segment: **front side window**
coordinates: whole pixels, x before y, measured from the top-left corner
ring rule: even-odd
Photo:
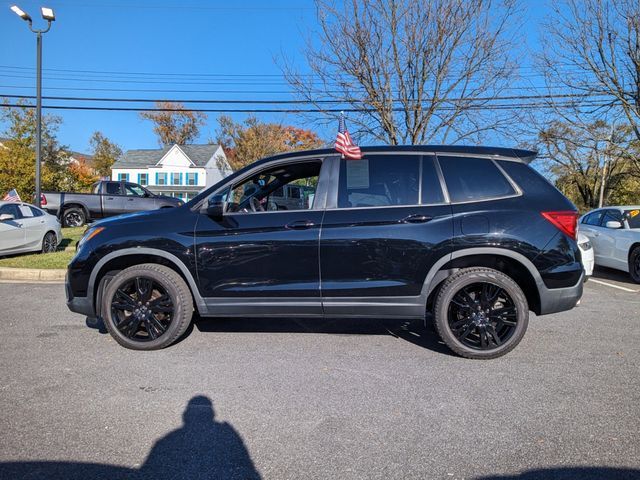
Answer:
[[[104,187],[106,195],[119,195],[121,194],[121,190],[120,183],[116,182],[107,182]]]
[[[303,210],[312,209],[321,166],[321,161],[312,161],[313,162],[296,163],[269,168],[234,186],[227,196],[227,212],[234,213],[249,213],[280,210]],[[276,193],[281,192],[286,185],[295,187],[300,193],[298,199],[291,199],[285,204],[281,203],[282,197],[276,197]],[[303,187],[306,195],[301,195]]]
[[[483,158],[448,156],[437,156],[440,164],[451,201],[456,202],[467,202],[504,197],[517,194],[514,188],[492,160]]]
[[[410,155],[368,155],[360,160],[353,160],[341,159],[338,199],[338,207],[343,208],[376,207],[406,205],[415,205],[419,203],[419,174],[420,162],[418,156]]]
[[[22,214],[21,214],[20,210],[16,204],[5,204],[4,206],[0,207],[0,215],[5,214],[13,215],[14,219],[18,219],[22,218]]]
[[[619,210],[615,210],[611,209],[612,210],[606,210],[603,216],[601,223],[602,226],[606,226],[607,221],[614,221],[622,223],[623,222],[623,218],[622,214]]]

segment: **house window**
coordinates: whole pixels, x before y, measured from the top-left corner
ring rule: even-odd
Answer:
[[[179,173],[172,173],[172,185],[180,185],[181,183],[181,174]]]
[[[187,185],[197,185],[198,183],[198,179],[197,181],[198,174],[196,173],[187,173],[186,178],[187,182]]]
[[[128,181],[129,177],[129,174],[127,173],[119,173],[118,176],[118,180],[121,181]]]
[[[142,174],[138,174],[138,182],[139,184],[144,186],[148,185],[148,174],[144,173],[140,173]]]
[[[158,172],[157,174],[156,172],[156,184],[159,185],[167,185],[167,173],[162,173]]]

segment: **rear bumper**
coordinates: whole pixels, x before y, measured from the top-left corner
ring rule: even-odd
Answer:
[[[585,274],[583,272],[579,280],[574,286],[562,288],[549,289],[544,284],[538,285],[540,300],[540,315],[555,313],[569,310],[575,307],[582,296],[583,292],[583,287]]]

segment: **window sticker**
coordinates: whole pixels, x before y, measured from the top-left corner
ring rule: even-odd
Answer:
[[[362,189],[369,188],[369,161],[365,159],[358,161],[346,161],[347,190],[356,189]]]
[[[21,212],[24,217],[33,217],[34,215],[30,208],[28,206],[20,205],[19,208]]]
[[[629,217],[632,218],[636,217],[640,212],[640,210],[637,210],[637,209],[629,212]]]

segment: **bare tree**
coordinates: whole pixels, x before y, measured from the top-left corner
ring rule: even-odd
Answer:
[[[513,31],[516,9],[515,0],[494,1],[490,0],[347,0],[341,3],[330,0],[316,0],[319,24],[319,34],[306,44],[305,57],[310,73],[301,74],[288,64],[283,69],[286,78],[300,98],[313,104],[321,113],[317,120],[326,122],[337,118],[337,111],[343,108],[349,112],[349,121],[360,135],[390,144],[471,141],[480,139],[484,133],[505,126],[513,111],[483,109],[513,80],[514,68],[512,53],[515,41]]]
[[[159,144],[163,146],[167,146],[175,144],[181,145],[191,143],[198,137],[201,126],[205,125],[206,115],[202,112],[197,112],[186,109],[182,103],[162,102],[156,102],[156,111],[144,111],[139,114],[142,119],[151,120],[154,124],[154,131],[157,135]]]
[[[545,46],[542,64],[549,86],[555,89],[559,88],[573,95],[573,101],[577,109],[574,113],[577,120],[587,125],[595,116],[621,118],[631,127],[636,139],[640,141],[640,2],[636,0],[564,0],[553,4],[553,13],[546,25]]]

